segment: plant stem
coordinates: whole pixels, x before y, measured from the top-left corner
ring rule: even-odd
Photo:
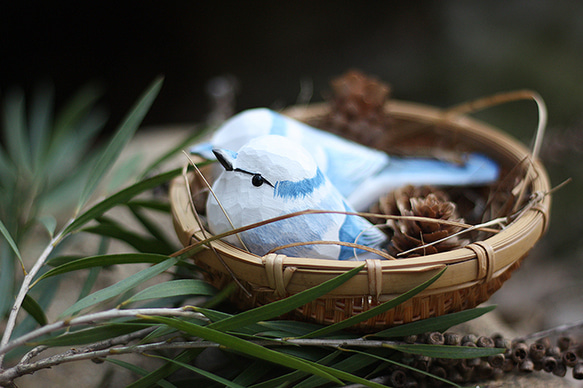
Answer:
[[[17,316],[22,306],[23,301],[29,289],[29,287],[33,279],[42,267],[57,244],[64,238],[63,232],[65,228],[60,232],[51,240],[29,272],[25,275],[18,294],[11,310],[4,333],[0,342],[0,349],[3,349],[8,343],[15,327]],[[5,352],[0,352],[0,369],[1,371]],[[67,225],[73,221],[71,220]]]
[[[194,317],[207,320],[202,314],[196,312],[190,311],[191,307],[187,306],[178,308],[154,308],[132,309],[125,310],[113,309],[101,312],[89,314],[71,319],[60,321],[43,326],[20,337],[0,347],[0,358],[11,350],[41,336],[51,333],[63,328],[88,324],[115,318],[132,317],[136,317],[141,315],[164,316],[173,316]]]

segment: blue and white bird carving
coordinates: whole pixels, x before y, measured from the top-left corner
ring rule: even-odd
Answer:
[[[213,149],[214,154],[224,169],[213,185],[213,190],[230,219],[232,226],[213,196],[209,195],[206,206],[207,220],[211,233],[217,234],[282,215],[308,209],[350,212],[354,211],[322,171],[312,156],[300,144],[278,135],[269,135],[253,138],[236,152],[224,149]],[[281,220],[240,233],[240,238],[248,249],[255,254],[264,255],[269,251],[284,244],[315,241],[339,241],[362,244],[377,249],[386,242],[386,235],[360,216],[328,213],[323,214],[307,214]],[[369,257],[382,258],[373,253],[335,244],[303,245],[283,249],[277,252],[295,257],[353,260],[357,252],[359,261]],[[240,246],[237,236],[230,236],[226,240],[232,244]]]
[[[198,154],[208,159],[215,159],[212,148],[222,148],[237,151],[252,139],[269,134],[283,136],[301,144],[315,160],[321,171],[331,182],[352,207],[358,211],[365,211],[382,195],[405,184],[422,185],[426,184],[439,185],[477,185],[491,183],[497,179],[499,171],[497,164],[485,156],[473,153],[465,155],[465,163],[459,164],[428,158],[401,158],[388,155],[381,151],[369,148],[327,132],[315,128],[265,108],[258,108],[245,111],[234,116],[223,124],[214,134],[209,143],[201,143],[191,148],[191,153]]]

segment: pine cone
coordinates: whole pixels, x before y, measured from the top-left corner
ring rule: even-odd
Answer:
[[[409,185],[392,192],[379,200],[378,204],[372,208],[371,212],[390,215],[417,216],[460,222],[465,222],[458,214],[456,204],[450,200],[447,194],[430,186],[416,187]],[[458,226],[434,222],[403,219],[387,221],[394,233],[392,240],[391,254],[395,255],[399,253],[431,243],[452,235],[462,229]],[[469,241],[465,239],[455,236],[434,245],[428,246],[410,253],[405,257],[412,257],[426,255],[451,250],[466,245]],[[370,221],[378,222],[378,218]]]
[[[390,117],[385,113],[383,108],[390,96],[390,86],[376,79],[369,77],[358,71],[353,70],[330,82],[334,93],[330,102],[331,111],[326,120],[325,128],[330,131],[344,137],[363,144],[374,147],[390,126]]]

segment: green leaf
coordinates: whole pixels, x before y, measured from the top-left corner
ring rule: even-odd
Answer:
[[[133,364],[131,364],[121,360],[110,358],[105,358],[105,361],[112,363],[112,364],[120,366],[126,369],[139,375],[147,375],[148,371]],[[161,380],[156,383],[161,387],[164,388],[176,388],[176,386],[164,380]]]
[[[90,307],[96,304],[112,298],[121,294],[154,277],[162,273],[174,265],[175,265],[178,260],[177,258],[171,258],[152,267],[150,267],[128,277],[111,286],[101,289],[90,295],[80,300],[71,306],[62,313],[61,317],[71,316],[86,308]]]
[[[91,226],[81,229],[81,232],[89,233],[105,237],[113,238],[126,243],[139,252],[149,253],[166,254],[172,253],[173,251],[155,239],[142,236],[134,232],[124,228],[119,223],[113,223],[111,224],[100,224]]]
[[[170,213],[171,209],[169,202],[164,202],[156,200],[135,199],[128,202],[127,205],[130,206],[158,211],[166,213]]]
[[[454,359],[461,359],[485,357],[496,354],[503,353],[506,349],[498,348],[472,347],[462,346],[439,345],[419,344],[387,344],[386,347],[405,353],[416,354],[430,357]]]
[[[41,84],[34,92],[29,116],[30,138],[34,169],[36,172],[42,162],[48,147],[50,134],[53,107],[54,93],[52,85],[46,84]]]
[[[273,302],[266,305],[242,312],[229,318],[213,323],[209,326],[216,330],[224,331],[244,327],[250,324],[265,320],[272,319],[301,306],[333,290],[341,285],[357,274],[365,265],[361,265],[319,285],[284,299]]]
[[[69,99],[65,106],[59,111],[55,120],[53,138],[53,143],[57,143],[63,138],[68,137],[77,124],[84,118],[102,94],[100,88],[93,84],[88,84],[78,91],[73,97]]]
[[[376,361],[362,355],[355,354],[332,365],[333,368],[344,371],[346,373],[351,373],[356,372],[374,363]],[[295,386],[297,388],[305,388],[320,387],[325,381],[320,378],[315,376],[311,376],[311,377],[300,383]]]
[[[176,319],[163,317],[144,317],[144,318],[170,326],[189,334],[217,343],[233,350],[241,352],[250,356],[276,363],[291,368],[304,371],[324,378],[331,381],[341,384],[341,381],[312,363],[307,362],[294,357],[288,356],[278,352],[214,329],[193,324]]]
[[[74,232],[90,221],[102,215],[107,211],[116,206],[125,203],[139,194],[145,191],[158,186],[181,174],[182,169],[178,168],[139,182],[109,197],[98,203],[80,215],[70,224],[66,227],[62,233],[64,235]]]
[[[48,321],[46,316],[42,308],[31,296],[27,294],[24,299],[22,303],[22,307],[42,326],[46,325]]]
[[[116,132],[113,138],[98,160],[82,193],[78,206],[81,209],[95,189],[103,177],[113,164],[127,143],[131,138],[142,121],[157,95],[162,86],[163,78],[160,77],[154,81],[131,110],[122,123]]]
[[[154,222],[144,214],[143,210],[138,206],[129,202],[127,205],[132,213],[135,217],[148,232],[157,240],[159,244],[163,246],[166,252],[171,252],[177,250],[173,248],[173,244],[169,240],[167,236],[161,229],[158,223]]]
[[[72,346],[95,343],[138,331],[152,326],[152,324],[144,323],[108,323],[101,326],[94,327],[87,329],[80,330],[63,334],[56,337],[45,339],[34,343],[35,346],[42,345],[51,347],[62,346]]]
[[[240,330],[244,326],[248,326],[259,321],[276,317],[295,308],[299,307],[339,286],[358,273],[365,266],[360,266],[322,284],[282,300],[238,314],[234,316],[223,315],[225,318],[217,322],[212,323],[207,327],[221,330]],[[130,388],[146,387],[165,377],[169,374],[176,370],[176,366],[168,364],[152,372],[140,380],[131,385]],[[180,361],[189,362],[201,352],[194,350],[187,350],[179,355]]]
[[[15,272],[15,263],[13,250],[6,244],[0,244],[0,317],[4,317],[10,309],[14,302],[15,294],[15,279],[17,279]]]
[[[120,264],[161,263],[170,257],[166,255],[139,253],[124,253],[118,254],[100,255],[80,258],[72,261],[67,261],[59,266],[48,271],[37,279],[33,285],[38,283],[41,280],[53,276],[69,272],[96,267],[103,267]]]
[[[57,221],[54,216],[50,215],[46,215],[39,217],[38,220],[46,229],[49,234],[50,237],[53,238],[55,230],[57,225]]]
[[[443,383],[451,385],[457,388],[462,388],[462,387],[448,380],[432,374],[428,372],[414,368],[406,364],[401,363],[388,358],[382,357],[378,355],[357,350],[351,349],[344,349],[344,351],[353,353],[374,359],[382,361],[386,363],[392,364],[397,366],[401,368],[410,370],[432,378],[442,382]]]
[[[220,384],[227,386],[225,387],[238,388],[244,388],[244,386],[234,383],[228,380],[217,375],[202,369],[193,366],[185,363],[180,362],[175,360],[160,356],[150,355],[153,357],[159,358],[167,361],[168,362],[173,363],[181,367],[192,371]]]
[[[445,271],[448,267],[445,267],[430,279],[407,292],[393,299],[371,309],[367,311],[351,317],[337,323],[324,327],[309,334],[305,335],[299,338],[311,338],[328,334],[347,328],[355,324],[371,318],[384,312],[389,310],[410,299],[434,283]]]
[[[25,112],[25,100],[23,91],[19,89],[14,91],[6,97],[4,111],[4,128],[7,151],[14,163],[19,167],[30,173],[31,171],[31,152],[26,125]]]
[[[163,163],[169,159],[175,157],[177,153],[187,147],[198,139],[204,136],[209,132],[207,128],[202,130],[198,130],[193,132],[174,147],[162,155],[148,166],[143,172],[141,176],[142,178],[146,176]]]
[[[13,239],[9,232],[2,221],[0,219],[0,232],[16,255],[19,261],[24,272],[26,272],[25,269],[23,261],[19,250],[16,243]]]
[[[393,337],[399,337],[423,333],[427,332],[444,331],[455,325],[471,320],[495,309],[495,305],[490,306],[481,307],[448,314],[442,316],[429,318],[423,320],[397,326],[369,335],[375,337],[382,337],[386,338]]]
[[[130,303],[143,300],[161,298],[183,295],[209,296],[216,294],[216,289],[209,284],[199,279],[183,279],[179,280],[169,281],[151,286],[136,294],[121,304],[123,306]]]
[[[125,160],[117,167],[113,171],[110,175],[109,180],[107,184],[107,192],[114,192],[125,185],[128,182],[134,181],[140,166],[143,164],[143,155],[139,154],[135,154],[130,156],[127,160]]]

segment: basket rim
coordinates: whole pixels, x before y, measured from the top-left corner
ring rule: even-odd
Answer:
[[[420,257],[391,260],[366,260],[366,266],[349,283],[354,283],[345,288],[352,290],[348,294],[341,287],[332,294],[339,295],[367,292],[371,294],[382,295],[396,294],[409,290],[412,284],[408,281],[396,282],[393,275],[416,278],[415,283],[428,279],[445,266],[449,267],[445,274],[426,291],[455,287],[465,287],[476,282],[487,281],[495,277],[528,252],[546,231],[551,201],[550,195],[545,195],[538,205],[526,211],[503,230],[488,238],[454,250]],[[217,239],[212,244],[239,279],[264,287],[292,293],[297,292],[301,288],[310,288],[309,276],[316,277],[313,282],[319,283],[346,271],[363,265],[364,261],[346,261],[291,257],[275,254],[262,257],[245,251]],[[410,119],[431,124],[442,122],[456,131],[500,152],[509,159],[517,163],[530,155],[530,151],[520,142],[497,128],[465,115],[447,118],[441,109],[413,102],[390,100],[384,109],[394,117]],[[176,231],[184,246],[212,235],[209,231],[201,231],[189,205],[188,191],[183,177],[177,177],[170,185],[170,201]],[[547,193],[551,187],[544,166],[536,159],[528,173],[532,182],[533,192]],[[326,112],[327,103],[289,107],[282,113],[297,119],[322,115]],[[199,254],[206,263],[219,270],[224,268],[212,254],[207,256]],[[301,278],[305,285],[298,285],[299,278],[293,282],[284,278],[286,269],[294,270],[294,277]],[[381,285],[376,283],[374,291],[370,286],[370,279],[379,276]],[[391,281],[395,286],[388,285],[387,276]]]

